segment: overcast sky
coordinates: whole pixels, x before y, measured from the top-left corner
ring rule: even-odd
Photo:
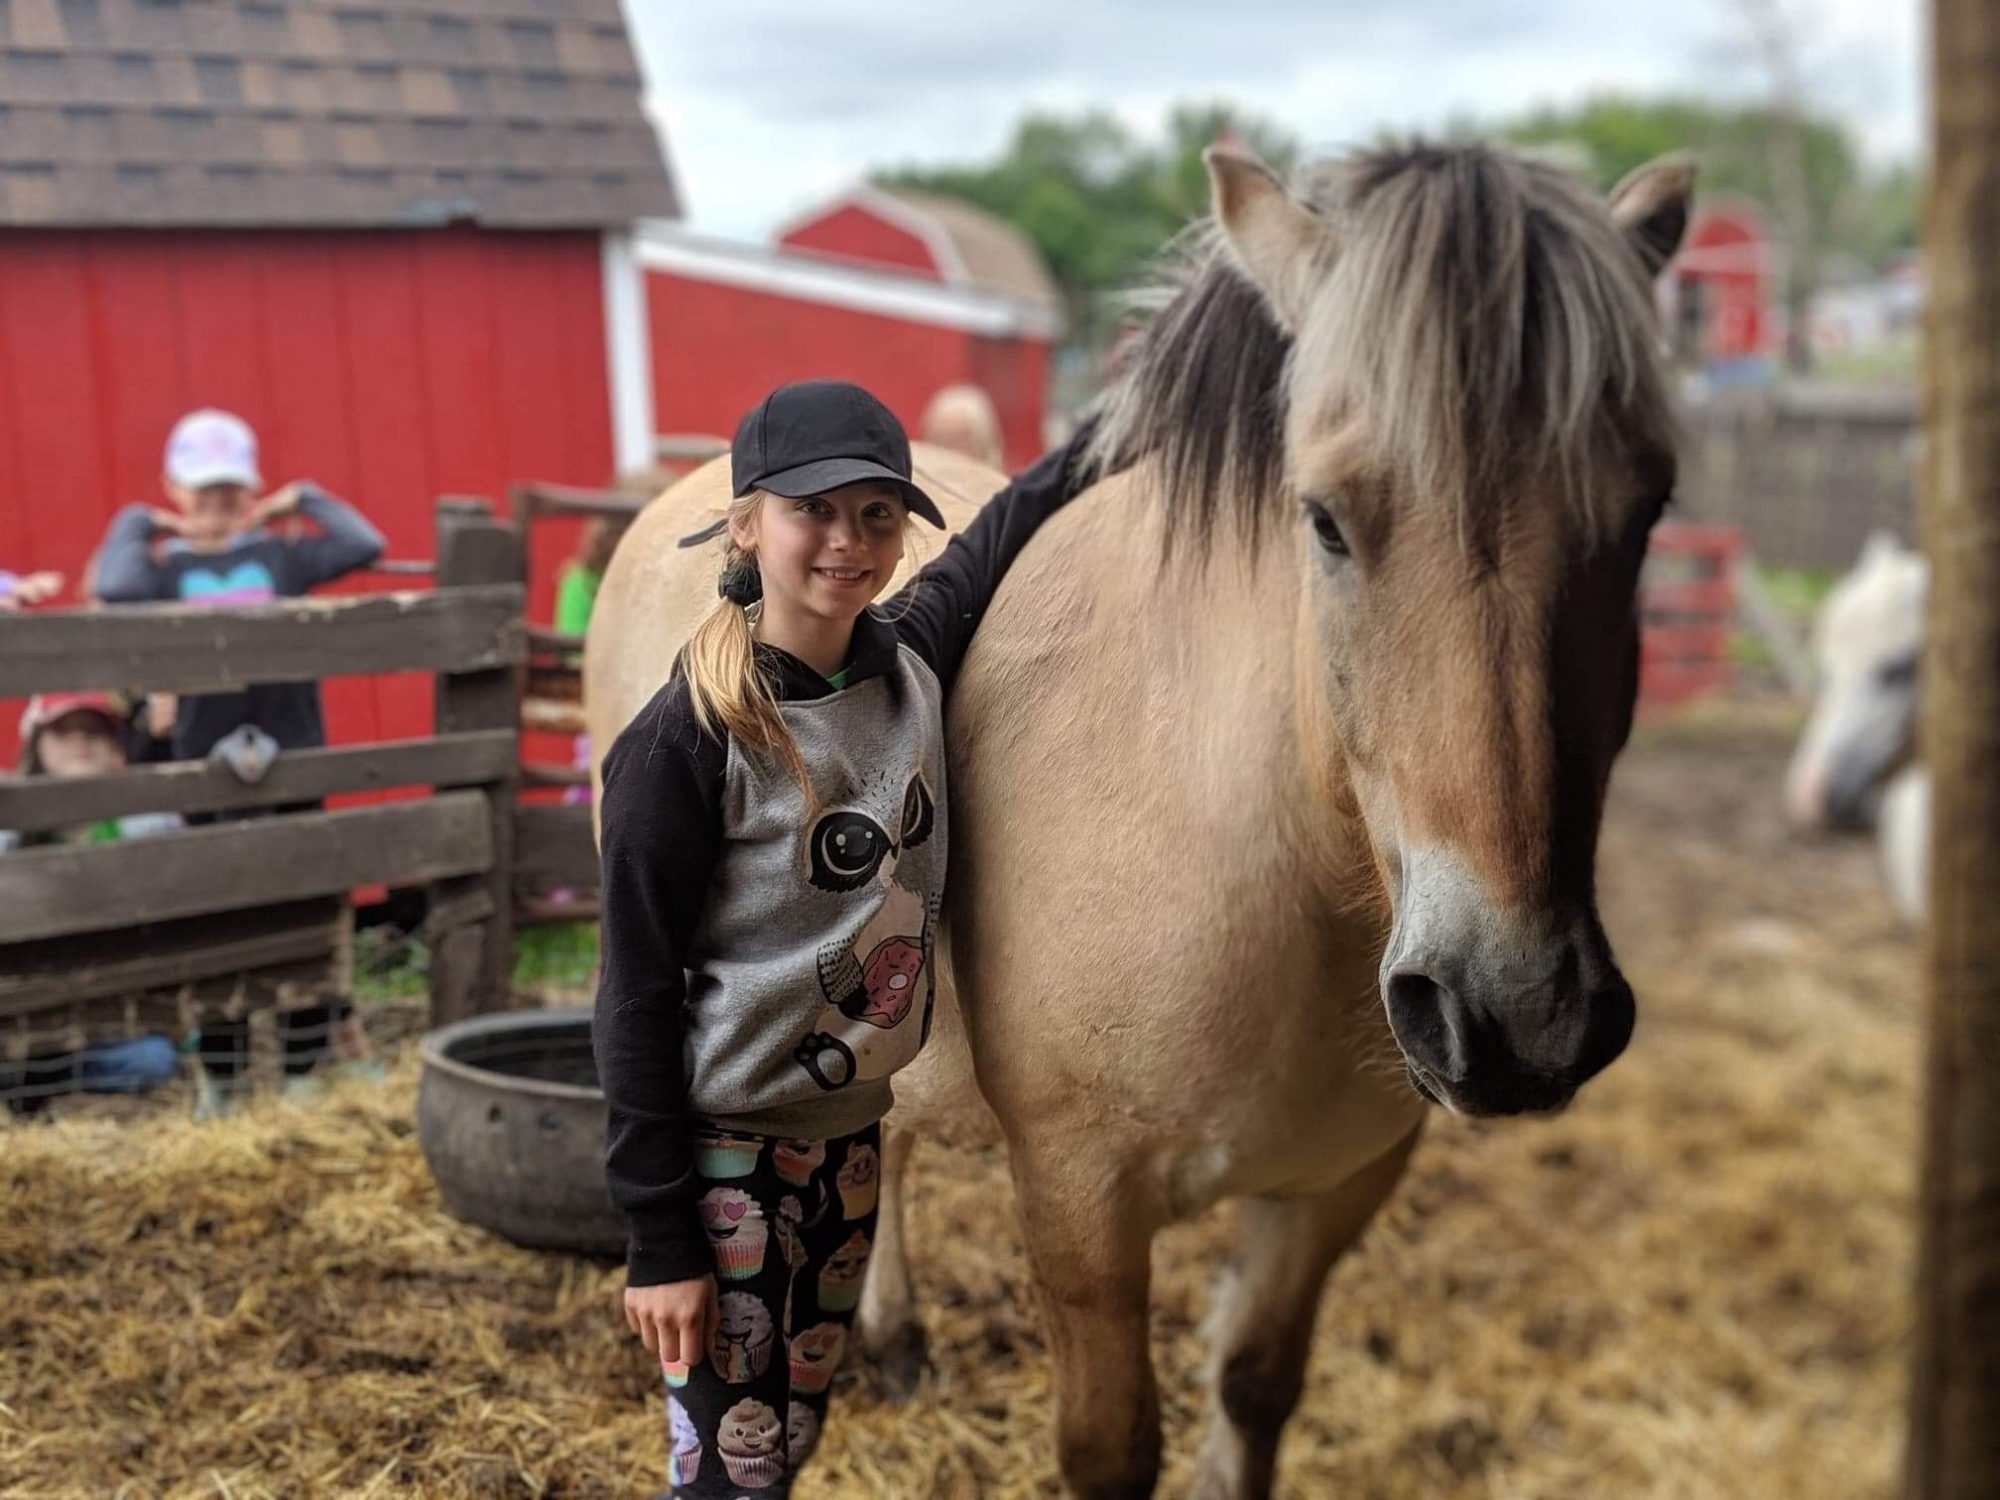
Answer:
[[[1143,133],[1155,130],[1174,101],[1223,98],[1269,116],[1317,147],[1364,141],[1380,128],[1433,128],[1456,116],[1490,117],[1608,89],[1745,94],[1762,82],[1743,45],[1742,0],[1050,0],[625,0],[649,87],[647,104],[662,128],[694,228],[755,239],[792,214],[884,165],[978,160],[999,150],[1024,109],[1106,106]],[[1799,35],[1808,86],[1817,103],[1847,119],[1873,161],[1915,155],[1922,129],[1922,40],[1917,0],[1780,0]]]

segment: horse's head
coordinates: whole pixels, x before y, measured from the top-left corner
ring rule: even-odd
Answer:
[[[1650,281],[1679,244],[1693,172],[1680,160],[1640,169],[1603,205],[1555,167],[1477,147],[1419,148],[1357,155],[1324,172],[1301,202],[1253,160],[1211,153],[1217,217],[1228,250],[1291,340],[1283,399],[1283,487],[1297,500],[1296,547],[1306,577],[1303,631],[1328,756],[1353,795],[1394,913],[1379,988],[1413,1083],[1431,1099],[1473,1114],[1557,1108],[1626,1046],[1635,1010],[1595,911],[1594,860],[1606,781],[1631,725],[1639,650],[1634,593],[1648,533],[1673,487],[1672,422],[1658,360]]]
[[[1918,662],[1921,649],[1927,570],[1923,557],[1885,533],[1870,537],[1855,568],[1828,594],[1815,623],[1814,651],[1820,681],[1814,708],[1787,772],[1786,807],[1797,822],[1810,827],[1856,827],[1871,822],[1878,790],[1910,760],[1915,752]]]

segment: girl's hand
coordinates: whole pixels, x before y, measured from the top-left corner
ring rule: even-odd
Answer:
[[[65,581],[64,575],[49,570],[14,577],[10,588],[0,584],[6,591],[0,594],[0,609],[16,610],[41,604],[53,598],[62,591]]]
[[[623,1304],[627,1324],[643,1341],[647,1349],[659,1355],[663,1363],[698,1364],[705,1355],[717,1315],[717,1286],[713,1274],[693,1279],[625,1290]]]
[[[297,512],[302,495],[302,485],[294,480],[282,486],[259,502],[250,510],[241,527],[246,530]]]
[[[148,507],[148,513],[155,533],[166,533],[177,536],[185,536],[188,531],[187,517],[180,512],[159,507]]]

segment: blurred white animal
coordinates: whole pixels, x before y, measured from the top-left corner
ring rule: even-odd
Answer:
[[[1927,775],[1916,759],[1918,676],[1928,572],[1924,557],[1885,533],[1870,536],[1855,567],[1829,594],[1815,623],[1814,654],[1820,680],[1818,698],[1788,770],[1785,793],[1788,811],[1799,825],[1820,828],[1874,828],[1893,904],[1908,923],[1919,926],[1925,917],[1930,792]]]

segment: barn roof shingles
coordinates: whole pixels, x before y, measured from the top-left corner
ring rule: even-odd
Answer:
[[[679,214],[678,198],[655,132],[640,107],[641,80],[617,0],[0,0],[0,226],[384,226],[468,221],[508,228],[595,227]]]
[[[1032,239],[1022,229],[965,200],[896,187],[881,190],[892,198],[932,219],[949,239],[962,264],[967,282],[978,288],[997,291],[1046,310],[1060,312],[1064,301],[1048,265]]]

